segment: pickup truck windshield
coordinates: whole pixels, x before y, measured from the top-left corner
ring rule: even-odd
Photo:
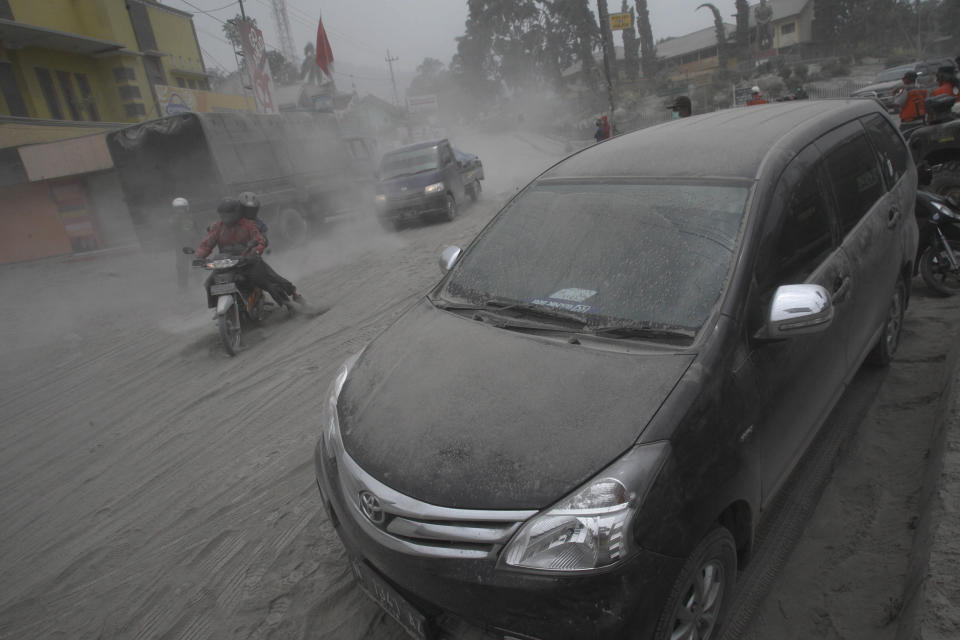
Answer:
[[[460,261],[439,295],[450,304],[481,304],[492,299],[556,310],[566,317],[576,313],[589,326],[636,326],[695,331],[702,325],[721,294],[733,256],[748,194],[747,186],[684,184],[548,184],[535,185],[523,193],[492,223]]]
[[[438,147],[431,147],[388,153],[382,157],[380,167],[380,179],[387,180],[398,177],[417,173],[438,168]]]

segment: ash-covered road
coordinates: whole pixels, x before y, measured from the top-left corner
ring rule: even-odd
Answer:
[[[247,338],[247,349],[236,358],[225,357],[201,295],[202,272],[185,295],[176,293],[172,256],[135,253],[7,266],[0,269],[0,417],[0,640],[107,638],[180,640],[269,638],[400,639],[406,635],[355,587],[345,555],[321,508],[312,467],[312,448],[319,434],[318,414],[326,387],[343,359],[363,346],[441,276],[436,259],[445,244],[466,245],[511,193],[564,154],[562,145],[530,134],[454,137],[455,144],[482,157],[488,174],[483,198],[451,223],[417,225],[397,234],[383,232],[371,217],[346,219],[332,224],[327,234],[304,247],[267,258],[313,302],[332,308],[317,319],[274,317]],[[790,637],[812,637],[798,619],[817,617],[805,609],[830,595],[818,595],[817,571],[826,572],[835,554],[817,554],[830,528],[826,523],[802,544],[801,568],[784,567],[789,596],[769,595],[750,638],[791,629]],[[956,316],[957,306],[919,294],[907,322],[906,358],[885,377],[909,385],[914,374],[929,386],[939,357],[950,347],[942,340],[944,329]],[[885,459],[901,451],[896,424],[889,424],[881,440],[865,440],[870,456],[844,481],[857,490]],[[903,411],[930,403],[931,389],[918,386],[909,397],[886,396],[874,411],[908,421]],[[857,491],[826,513],[826,521],[856,506]],[[877,576],[828,584],[842,594]],[[880,605],[867,613],[871,625],[885,622]],[[884,504],[879,490],[863,494],[870,504]],[[886,515],[899,528],[901,515]]]

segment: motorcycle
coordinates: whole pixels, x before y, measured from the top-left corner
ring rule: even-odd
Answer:
[[[252,324],[261,322],[274,304],[266,300],[263,291],[258,287],[250,285],[242,270],[255,257],[240,257],[232,255],[219,255],[214,257],[196,258],[192,261],[193,266],[214,272],[206,282],[208,307],[215,309],[214,319],[217,324],[221,341],[227,354],[233,356],[240,350],[242,332]],[[186,254],[193,254],[195,249],[184,247],[182,251]]]
[[[916,263],[921,277],[926,284],[942,295],[948,296],[960,293],[960,204],[951,198],[923,191],[917,191],[915,213],[919,230],[919,243]]]

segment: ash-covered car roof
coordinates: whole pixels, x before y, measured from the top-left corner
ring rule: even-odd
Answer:
[[[640,178],[674,177],[679,178],[726,178],[754,180],[768,156],[779,155],[784,163],[815,138],[853,118],[871,113],[884,113],[874,100],[848,99],[842,100],[796,101],[730,109],[673,121],[613,138],[588,148],[559,163],[542,175],[539,179]]]

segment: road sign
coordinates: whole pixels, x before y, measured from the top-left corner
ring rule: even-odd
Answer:
[[[609,15],[611,30],[623,30],[632,28],[631,14],[627,12],[628,13],[615,13]]]

